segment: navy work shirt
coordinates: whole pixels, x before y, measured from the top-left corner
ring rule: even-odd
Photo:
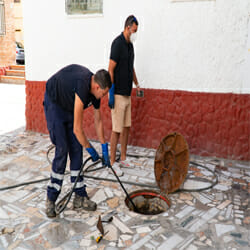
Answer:
[[[94,74],[86,68],[80,65],[73,64],[65,67],[60,70],[49,79],[46,84],[46,92],[49,97],[51,101],[57,104],[65,110],[69,112],[73,112],[74,110],[75,95],[76,93],[84,104],[84,110],[88,107],[93,104],[95,109],[100,109],[100,99],[96,99],[95,96],[90,93],[91,83],[91,78]]]
[[[134,55],[134,51],[133,44],[129,42],[127,42],[122,32],[118,37],[114,39],[111,46],[111,50],[110,59],[111,59],[117,63],[114,72],[115,94],[122,95],[130,96],[131,95],[133,79],[133,73]]]

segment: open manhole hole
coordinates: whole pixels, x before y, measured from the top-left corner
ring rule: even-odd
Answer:
[[[125,202],[129,209],[135,212],[146,215],[154,215],[159,214],[166,211],[171,205],[167,195],[177,190],[181,185],[184,181],[187,174],[189,163],[189,150],[187,142],[181,134],[175,132],[170,134],[163,138],[156,152],[154,165],[154,169],[155,177],[157,184],[160,189],[160,193],[155,191],[147,190],[140,190],[129,194],[129,197],[135,205],[136,209],[135,209],[127,197],[125,200]]]
[[[135,210],[133,206],[128,199],[129,198],[124,199],[127,206],[130,210],[135,212],[140,214],[149,215],[156,215],[162,213],[166,211],[170,208],[170,202],[169,200],[166,196],[155,191],[147,190],[139,190],[129,194],[129,196],[132,201],[135,205],[137,210],[135,211]]]

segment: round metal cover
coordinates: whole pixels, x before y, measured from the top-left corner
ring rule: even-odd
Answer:
[[[172,133],[163,138],[156,152],[154,166],[155,177],[158,185],[161,191],[167,194],[176,191],[181,185],[184,181],[186,177],[188,171],[189,161],[189,150],[188,145],[186,141],[182,135],[177,133]]]

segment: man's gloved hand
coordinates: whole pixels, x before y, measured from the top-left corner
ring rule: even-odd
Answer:
[[[100,158],[97,152],[94,147],[90,144],[91,147],[90,148],[86,148],[87,152],[91,155],[92,161],[94,161],[94,162],[98,160]]]
[[[103,161],[103,165],[110,167],[110,160],[108,150],[108,143],[104,143],[106,144],[102,144],[102,153],[103,159],[102,159]]]
[[[113,82],[112,86],[109,91],[109,100],[108,104],[111,109],[113,109],[114,108],[115,100],[114,100],[115,86]]]

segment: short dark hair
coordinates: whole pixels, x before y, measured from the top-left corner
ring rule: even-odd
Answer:
[[[124,28],[126,28],[128,26],[132,26],[134,22],[138,27],[138,22],[135,16],[133,15],[129,15],[131,16],[128,16],[125,22]]]
[[[108,87],[110,89],[112,84],[111,82],[111,78],[109,72],[107,70],[101,69],[102,70],[98,70],[94,76],[95,83],[96,81],[101,88],[102,89],[106,89]]]

